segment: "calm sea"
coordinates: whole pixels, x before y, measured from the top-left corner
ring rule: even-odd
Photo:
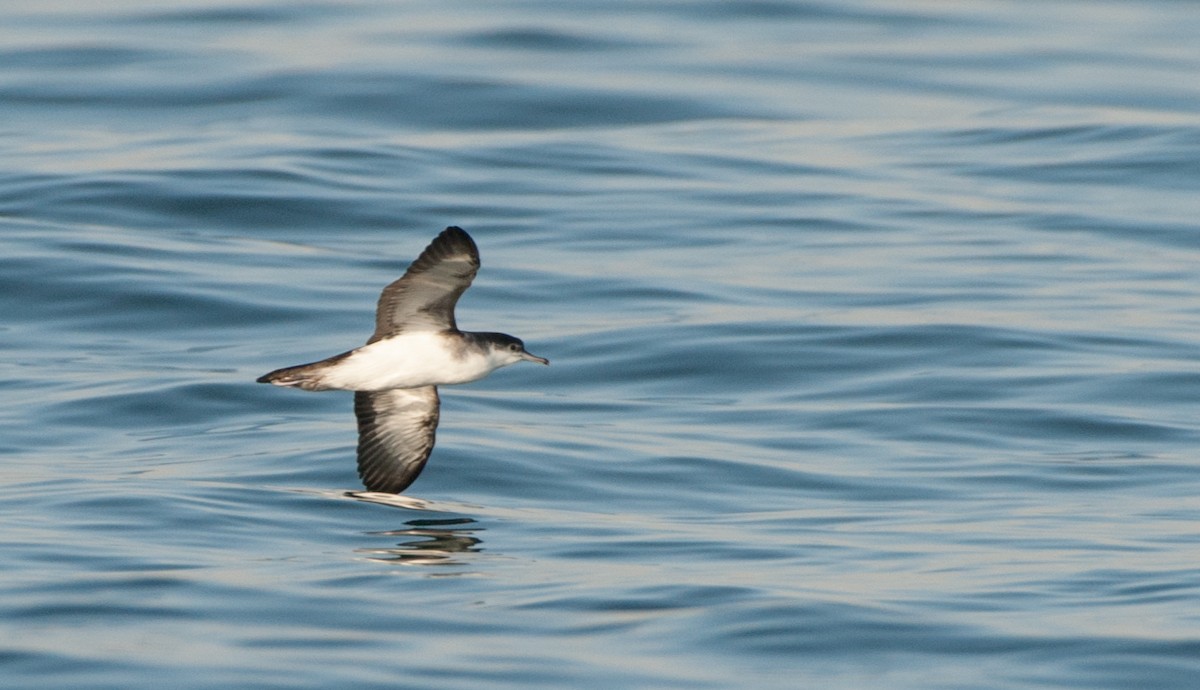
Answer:
[[[1193,2],[671,1],[257,2],[110,1],[0,3],[0,684],[7,688],[824,689],[1196,688],[1200,666],[1200,13]],[[256,375],[357,347],[372,332],[375,297],[444,226],[465,226],[480,245],[484,268],[458,309],[462,328],[515,333],[553,366],[514,366],[473,385],[444,389],[439,443],[424,474],[401,500],[357,499],[351,396],[256,386]]]

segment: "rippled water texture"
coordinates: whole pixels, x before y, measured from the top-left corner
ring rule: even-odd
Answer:
[[[8,3],[0,7],[0,671],[5,687],[176,688],[226,687],[531,688],[1194,688],[1200,671],[1200,482],[1196,402],[1200,381],[1200,13],[1188,2],[550,2],[156,3]],[[262,372],[343,352],[371,335],[375,299],[442,227],[465,226],[479,243],[484,267],[457,314],[464,329],[512,332],[554,365],[511,367],[469,386],[444,389],[439,441],[427,470],[403,497],[358,495],[350,395],[291,391],[252,383]]]

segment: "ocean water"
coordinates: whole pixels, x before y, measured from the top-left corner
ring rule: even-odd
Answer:
[[[1189,2],[803,2],[153,2],[0,4],[0,676],[5,687],[176,688],[1195,688],[1200,671],[1200,128],[1200,12]],[[479,243],[484,268],[458,308],[462,328],[515,333],[553,366],[514,366],[468,386],[444,388],[439,442],[423,475],[401,498],[357,496],[351,396],[256,386],[260,373],[355,348],[372,332],[374,300],[440,229],[461,224]]]

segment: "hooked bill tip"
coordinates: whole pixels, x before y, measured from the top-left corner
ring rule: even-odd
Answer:
[[[536,362],[545,365],[549,365],[550,363],[548,359],[540,357],[528,352],[522,352],[522,358],[528,361]]]

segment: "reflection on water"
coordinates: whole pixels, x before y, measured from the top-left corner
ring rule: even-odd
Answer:
[[[370,560],[400,565],[458,565],[464,563],[463,559],[454,558],[456,554],[479,552],[482,540],[473,535],[483,530],[473,517],[447,517],[443,518],[414,518],[405,522],[406,527],[400,529],[366,532],[371,536],[403,539],[394,546],[378,548],[355,548],[355,553],[363,554]],[[401,494],[350,491],[340,495],[360,501],[404,510],[430,512],[444,512],[448,510],[430,501]]]
[[[447,519],[417,519],[406,522],[410,527],[401,529],[367,533],[373,536],[394,537],[403,538],[394,547],[356,549],[356,553],[364,554],[370,560],[399,565],[459,565],[465,561],[455,558],[456,554],[480,551],[481,540],[472,535],[482,530],[472,518],[451,518]],[[468,527],[450,527],[463,524]]]
[[[410,510],[425,511],[436,511],[433,502],[411,496],[401,494],[364,491],[348,491],[340,493],[340,495],[361,501]]]

